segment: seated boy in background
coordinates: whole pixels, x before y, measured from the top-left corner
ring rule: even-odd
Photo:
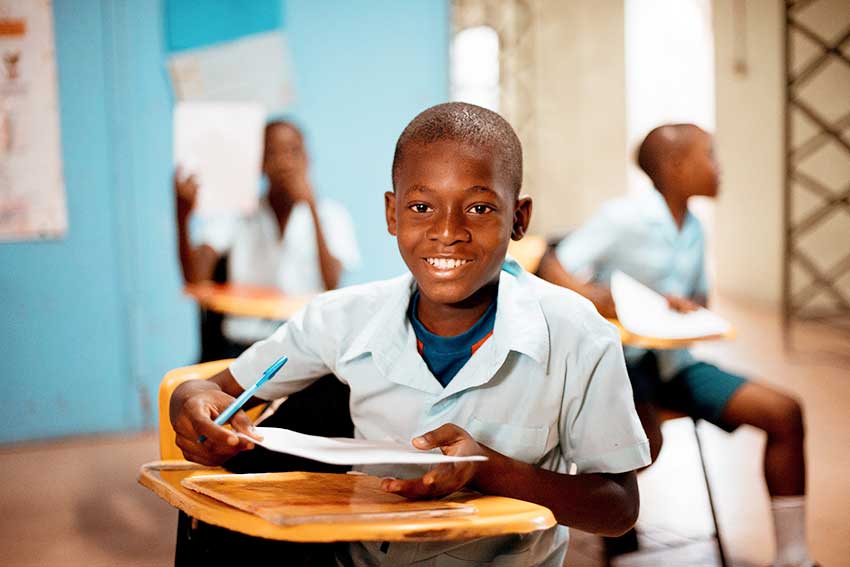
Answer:
[[[393,191],[385,194],[386,221],[410,273],[394,279],[323,293],[267,339],[252,346],[226,370],[207,381],[186,382],[173,393],[170,416],[185,457],[204,464],[217,464],[253,445],[213,423],[213,419],[283,353],[291,359],[283,371],[259,391],[258,398],[273,399],[296,392],[330,371],[351,388],[350,407],[356,438],[410,443],[422,450],[437,448],[449,455],[485,454],[487,462],[441,465],[434,468],[362,467],[363,472],[384,476],[383,489],[411,498],[440,498],[467,486],[482,492],[535,502],[551,509],[561,526],[525,535],[421,544],[360,542],[349,545],[339,563],[363,565],[462,565],[499,559],[499,565],[563,565],[569,526],[600,534],[621,534],[632,526],[640,509],[635,470],[649,464],[649,445],[635,412],[618,335],[580,295],[540,280],[505,259],[509,240],[523,237],[531,215],[531,199],[521,195],[522,157],[520,142],[509,124],[496,113],[470,104],[448,103],[425,110],[408,125],[397,142],[392,171]],[[249,419],[241,411],[231,421],[235,430],[254,436]]]
[[[704,236],[699,222],[688,210],[688,200],[694,196],[716,197],[720,178],[713,150],[712,136],[692,124],[679,124],[660,126],[649,133],[638,150],[638,165],[651,179],[656,190],[610,202],[541,261],[539,276],[579,292],[592,300],[602,315],[615,318],[616,314],[609,289],[611,274],[618,269],[666,296],[672,308],[685,312],[707,304],[708,290],[704,257]],[[805,538],[804,500],[805,486],[804,429],[800,402],[768,385],[750,381],[693,358],[687,350],[655,351],[626,347],[625,354],[638,412],[650,441],[653,461],[661,449],[662,439],[656,406],[667,407],[710,422],[730,432],[743,424],[755,426],[768,434],[764,458],[764,474],[772,505],[777,551],[774,566],[812,566]]]
[[[260,200],[256,211],[243,217],[201,223],[197,245],[189,240],[189,223],[197,202],[198,184],[194,175],[185,176],[178,170],[174,176],[179,257],[185,283],[195,283],[214,280],[230,283],[275,288],[289,295],[310,295],[337,288],[344,272],[356,266],[359,260],[353,224],[347,211],[339,203],[326,199],[317,199],[309,178],[307,153],[302,132],[291,122],[276,119],[265,126],[262,172],[268,182],[268,190]],[[256,318],[227,316],[220,327],[226,340],[211,347],[213,353],[203,353],[202,359],[235,357],[254,342],[267,337],[277,329],[280,322]]]

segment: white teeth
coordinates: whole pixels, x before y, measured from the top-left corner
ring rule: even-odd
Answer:
[[[431,265],[439,269],[444,270],[453,269],[466,264],[468,260],[459,259],[439,258],[427,258],[427,262]]]

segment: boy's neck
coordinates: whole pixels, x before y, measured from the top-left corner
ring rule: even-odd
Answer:
[[[483,287],[470,297],[458,304],[448,304],[433,302],[420,292],[416,316],[428,331],[440,336],[456,336],[470,329],[484,314],[492,302],[496,300],[498,289],[498,281]]]
[[[681,229],[685,219],[688,209],[688,201],[689,197],[680,195],[682,194],[675,191],[663,190],[659,188],[657,189],[665,201],[676,225],[678,229]]]
[[[294,205],[294,201],[289,196],[285,190],[275,187],[269,187],[267,198],[269,204],[278,222],[278,226],[282,234]]]

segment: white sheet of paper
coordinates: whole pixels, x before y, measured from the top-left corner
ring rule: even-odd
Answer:
[[[257,432],[263,436],[263,441],[256,444],[271,450],[327,463],[339,465],[408,464],[431,464],[476,461],[487,461],[485,456],[473,456],[457,457],[444,455],[438,451],[420,451],[411,446],[402,445],[392,442],[379,442],[356,439],[330,438],[308,435],[281,428],[256,427]],[[251,439],[239,433],[242,438]]]
[[[258,202],[265,121],[265,111],[261,105],[251,102],[180,102],[174,111],[174,162],[186,174],[194,174],[198,180],[199,192],[195,213],[201,216],[248,213],[255,210]]]
[[[731,331],[730,323],[709,310],[702,308],[690,313],[680,313],[670,309],[667,300],[661,295],[622,272],[617,271],[612,275],[611,290],[619,320],[625,329],[637,335],[665,339],[689,339],[722,334]]]

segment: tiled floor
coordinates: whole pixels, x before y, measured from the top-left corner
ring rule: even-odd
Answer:
[[[155,433],[132,436],[91,438],[0,448],[0,566],[162,566],[172,564],[176,512],[134,482],[138,465],[157,458]],[[850,335],[806,326],[796,337],[796,351],[785,354],[777,317],[771,310],[736,302],[719,303],[719,310],[736,323],[739,338],[735,342],[702,346],[699,355],[737,371],[757,375],[798,395],[805,403],[808,432],[809,486],[809,534],[815,557],[827,567],[850,566],[850,383]],[[690,421],[678,420],[665,424],[665,447],[657,464],[640,476],[642,507],[639,529],[649,551],[620,557],[613,567],[716,565],[715,549],[710,539],[711,523]],[[702,431],[723,534],[732,565],[744,567],[769,565],[772,552],[772,533],[769,521],[768,500],[760,474],[762,438],[755,430],[743,429],[729,436],[707,425]],[[602,566],[599,538],[575,532],[566,564],[579,567]],[[667,546],[682,542],[687,545],[671,550]]]

